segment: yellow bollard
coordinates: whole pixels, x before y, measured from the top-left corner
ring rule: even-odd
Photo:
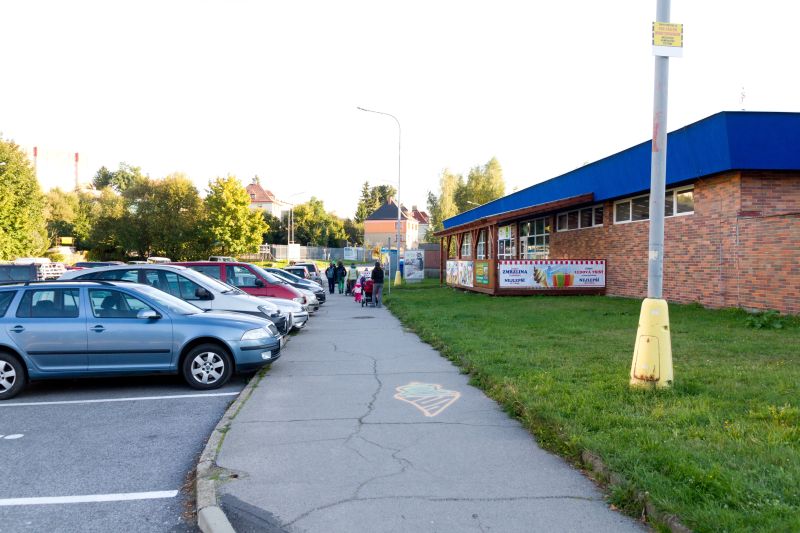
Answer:
[[[394,285],[395,286],[399,286],[401,283],[402,278],[401,277],[399,269],[395,274]]]
[[[666,388],[671,387],[673,380],[673,370],[671,346],[671,337],[669,326],[668,306],[666,300],[646,298],[642,304],[637,333],[630,375],[630,386],[645,388]]]

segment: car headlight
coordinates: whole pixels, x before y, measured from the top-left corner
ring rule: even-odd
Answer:
[[[253,340],[257,340],[265,337],[266,336],[272,336],[270,331],[265,327],[261,327],[263,328],[258,328],[249,330],[244,333],[241,338],[242,341]]]
[[[302,305],[303,304],[305,303],[305,297],[301,296],[300,297],[296,297],[291,300],[295,302],[296,302]]]
[[[281,316],[281,314],[280,310],[273,310],[268,307],[264,306],[259,306],[258,309],[265,315],[271,317],[276,317]]]

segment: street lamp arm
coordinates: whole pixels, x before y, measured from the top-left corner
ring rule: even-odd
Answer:
[[[389,113],[378,111],[368,109],[360,107],[357,106],[357,109],[362,111],[374,113],[383,115],[388,116],[394,119],[397,124],[399,132],[400,132],[401,128],[399,120],[393,115]]]

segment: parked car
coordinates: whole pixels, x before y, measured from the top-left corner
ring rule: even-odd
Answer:
[[[208,260],[208,261],[215,262],[237,262],[236,258],[235,258],[231,256],[210,256]]]
[[[248,295],[240,290],[195,271],[178,265],[149,265],[124,265],[101,267],[79,271],[70,271],[64,274],[61,279],[119,280],[147,284],[204,309],[232,311],[250,314],[266,318],[274,323],[281,333],[288,333],[292,327],[292,316],[281,312],[273,303]]]
[[[316,263],[308,261],[304,261],[302,262],[297,262],[293,265],[289,266],[304,266],[308,270],[310,275],[310,279],[318,283],[322,284],[323,282],[324,273],[320,269]]]
[[[5,281],[19,281],[38,280],[38,275],[37,266],[33,264],[20,265],[12,264],[0,264],[0,282]]]
[[[304,266],[290,265],[292,266],[287,266],[282,269],[304,279],[311,280],[311,275],[308,269]]]
[[[285,281],[295,288],[311,291],[317,299],[321,306],[326,300],[326,294],[324,289],[318,284],[309,280],[304,279],[282,269],[269,267],[262,269]]]
[[[252,371],[280,357],[281,344],[279,334],[271,322],[258,317],[221,311],[204,312],[197,307],[150,286],[123,282],[66,280],[62,281],[22,282],[0,286],[0,401],[12,398],[23,390],[28,380],[116,375],[162,373],[181,374],[191,388],[208,390],[222,387],[234,372]]]
[[[234,286],[253,296],[262,297],[273,303],[286,312],[292,312],[295,326],[299,329],[303,327],[308,319],[310,311],[316,311],[319,305],[312,293],[310,296],[311,300],[299,291],[271,275],[262,271],[255,265],[237,262],[180,262],[175,264],[184,266],[230,285]]]
[[[147,258],[147,263],[152,264],[159,264],[170,263],[171,259],[166,257],[152,256]]]

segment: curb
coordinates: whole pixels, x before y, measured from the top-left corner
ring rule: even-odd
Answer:
[[[212,432],[200,456],[196,469],[195,483],[197,518],[198,526],[203,533],[236,533],[217,501],[216,487],[219,477],[216,471],[216,460],[222,441],[238,411],[249,398],[266,371],[260,371],[252,378],[229,407]]]

